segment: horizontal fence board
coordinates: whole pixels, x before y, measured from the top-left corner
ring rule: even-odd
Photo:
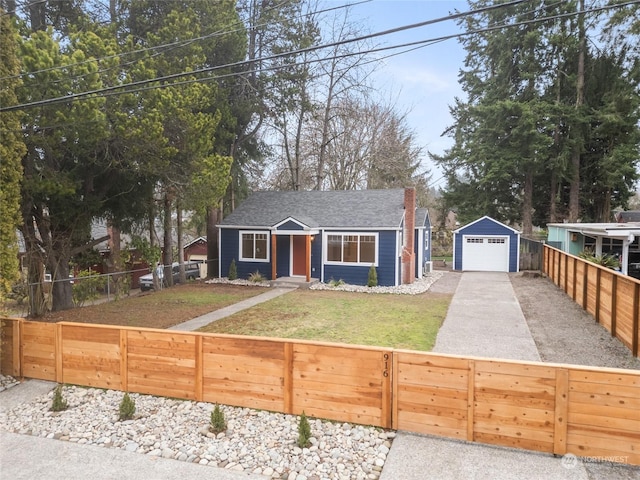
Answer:
[[[281,397],[252,391],[231,391],[203,388],[203,401],[241,407],[259,409],[273,411],[282,411],[282,401]]]
[[[244,340],[239,338],[213,337],[205,336],[203,339],[203,353],[208,354],[216,354],[233,357],[237,356],[258,358],[262,358],[270,360],[284,360],[283,342],[278,341],[256,340]]]
[[[422,422],[415,421],[414,416],[405,412],[401,412],[397,423],[399,425],[398,429],[423,434],[433,435],[462,440],[465,440],[467,435],[467,422],[462,422],[456,427],[449,427],[424,423],[424,419],[420,419]]]
[[[552,453],[553,449],[553,442],[535,439],[527,437],[515,435],[503,435],[495,433],[479,432],[475,432],[474,436],[474,440],[478,442],[515,448],[537,451],[541,452]]]
[[[120,331],[117,327],[109,328],[95,328],[92,326],[88,326],[64,324],[62,326],[64,338],[67,341],[72,341],[76,340],[84,342],[88,342],[102,344],[118,344],[119,342]]]
[[[511,375],[480,372],[476,372],[476,380],[475,387],[477,392],[490,393],[509,392],[510,395],[517,396],[526,396],[543,399],[552,399],[555,395],[555,379],[548,378],[523,377],[516,375]]]
[[[402,398],[402,405],[408,408],[412,405],[433,405],[450,406],[454,408],[466,409],[468,403],[467,396],[467,391],[448,389],[441,387],[420,386],[410,385],[405,385],[398,388],[397,394]]]
[[[523,438],[525,439],[548,443],[552,446],[553,444],[553,429],[528,428],[518,425],[505,422],[504,424],[499,424],[481,419],[474,419],[474,431],[477,433],[494,434],[506,437],[512,437],[518,439]]]
[[[454,370],[440,367],[412,365],[401,364],[398,372],[396,373],[401,381],[405,382],[409,380],[418,384],[429,383],[448,388],[459,389],[466,389],[468,382],[468,370]]]
[[[573,405],[570,402],[569,409],[568,420],[569,426],[574,425],[605,427],[615,430],[634,432],[640,432],[640,418],[631,419],[623,418],[619,418],[610,414],[608,409],[594,410],[592,414],[585,414],[572,410]],[[640,436],[637,438],[640,440]]]
[[[573,403],[586,403],[593,404],[604,407],[608,407],[623,408],[640,411],[640,397],[630,396],[612,396],[605,393],[601,393],[601,387],[596,385],[595,391],[586,393],[576,390],[572,390],[570,394],[570,398]],[[633,388],[629,393],[637,393]],[[587,384],[591,386],[595,384]]]
[[[113,389],[119,390],[121,381],[120,375],[104,371],[93,371],[71,370],[65,373],[63,382],[70,384],[89,386],[91,387]]]
[[[640,411],[635,409],[609,406],[603,406],[594,402],[595,403],[578,402],[572,397],[570,404],[570,409],[572,413],[577,414],[595,415],[599,417],[603,413],[609,417],[639,421]]]
[[[576,427],[572,428],[568,436],[568,443],[574,445],[588,444],[591,448],[597,448],[607,450],[615,450],[619,454],[640,453],[637,435],[628,434],[628,432],[613,432],[601,429],[595,429],[592,427]]]
[[[620,371],[621,370],[604,372],[595,370],[570,370],[569,379],[572,385],[575,381],[577,389],[579,382],[592,383],[596,383],[609,386],[627,386],[640,387],[640,376],[629,371],[629,373]],[[615,389],[607,391],[615,392]]]
[[[475,368],[476,374],[487,373],[491,373],[529,377],[555,379],[556,367],[535,364],[519,363],[500,361],[495,361],[475,360]]]
[[[508,392],[481,392],[475,391],[475,400],[478,402],[484,402],[490,404],[501,404],[527,407],[546,410],[554,408],[556,398],[548,396],[544,398],[528,396],[514,395]]]

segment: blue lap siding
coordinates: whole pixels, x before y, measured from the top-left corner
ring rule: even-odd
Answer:
[[[231,261],[235,259],[238,278],[247,279],[251,273],[258,271],[267,279],[271,279],[271,262],[239,261],[239,231],[232,229],[220,229],[221,248],[220,263],[221,276],[227,278]],[[267,239],[270,245],[270,236],[268,231],[264,231],[267,235]]]
[[[379,286],[394,286],[396,283],[396,262],[397,260],[395,243],[397,235],[396,231],[380,231],[378,234],[378,264],[376,268]],[[342,264],[338,265],[330,264],[326,264],[324,272],[324,281],[327,283],[332,280],[342,280],[348,284],[361,285],[366,285],[368,280],[370,265],[354,265]],[[372,233],[370,232],[363,232],[351,231],[348,233]]]

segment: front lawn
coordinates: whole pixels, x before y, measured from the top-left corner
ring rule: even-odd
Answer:
[[[207,284],[199,282],[191,282],[183,285],[179,285],[156,292],[152,291],[115,301],[58,312],[52,312],[43,320],[50,321],[65,321],[98,324],[104,324],[164,329],[265,292],[265,288],[217,284]]]
[[[444,320],[452,295],[428,293],[417,295],[372,294],[306,290],[296,290],[275,299],[218,321],[199,330],[205,332],[324,341],[427,351],[432,349],[439,328]]]

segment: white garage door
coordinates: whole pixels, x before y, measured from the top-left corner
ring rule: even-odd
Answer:
[[[509,271],[509,237],[505,236],[464,236],[462,248],[462,269],[472,271]]]

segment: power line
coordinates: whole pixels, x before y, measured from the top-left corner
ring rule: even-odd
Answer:
[[[262,62],[305,53],[350,43],[362,41],[411,29],[459,18],[466,16],[522,3],[528,0],[514,0],[503,4],[485,7],[471,11],[459,13],[414,24],[399,27],[350,39],[322,45],[318,45],[294,51],[271,55],[257,59],[244,60],[220,66],[214,66],[188,72],[183,72],[125,84],[112,86],[90,91],[48,99],[7,107],[0,107],[0,112],[65,102],[71,100],[76,100],[81,98],[123,89],[145,85],[150,83],[167,81],[189,76],[213,72],[217,70],[242,67],[257,62]],[[168,84],[154,87],[165,87],[173,84]],[[126,90],[122,93],[134,92]]]
[[[189,39],[177,41],[117,54],[100,57],[61,66],[52,67],[35,71],[26,72],[10,76],[0,77],[0,81],[59,70],[65,70],[69,68],[116,58],[122,58],[131,55],[137,55],[158,50],[162,50],[154,55],[158,55],[174,48],[179,48],[195,42],[239,32],[244,30],[244,23],[240,20],[229,26],[232,30],[221,30]],[[346,4],[317,11],[302,15],[302,17],[325,13],[340,9],[371,2],[373,0],[362,0],[362,1]],[[101,73],[130,64],[133,62],[124,63],[116,66],[83,75],[72,77],[73,80],[97,73]],[[281,3],[265,9],[265,13],[276,10],[281,6],[285,4],[286,0]],[[268,24],[257,24],[256,28],[266,27]]]
[[[314,63],[340,58],[401,48],[415,47],[451,39],[508,28],[575,16],[580,14],[591,13],[638,4],[640,0],[634,0],[620,4],[603,6],[581,11],[549,16],[507,25],[498,25],[481,29],[396,45],[371,49],[365,51],[347,53],[340,55],[307,61],[299,64],[282,66],[276,65],[258,70],[244,71],[240,73],[230,73],[208,78],[193,79],[165,84],[145,86],[151,83],[162,82],[205,73],[211,73],[218,70],[242,67],[258,62],[283,58],[365,40],[447,20],[455,19],[495,9],[522,3],[528,0],[515,0],[510,2],[461,13],[404,26],[355,38],[268,56],[257,59],[245,60],[224,65],[209,67],[197,70],[169,75],[80,93],[18,105],[6,107],[0,107],[0,112],[11,111],[38,106],[48,105],[82,99],[100,94],[102,96],[136,93],[152,89],[183,85],[245,74],[282,68],[290,68],[295,65]]]

